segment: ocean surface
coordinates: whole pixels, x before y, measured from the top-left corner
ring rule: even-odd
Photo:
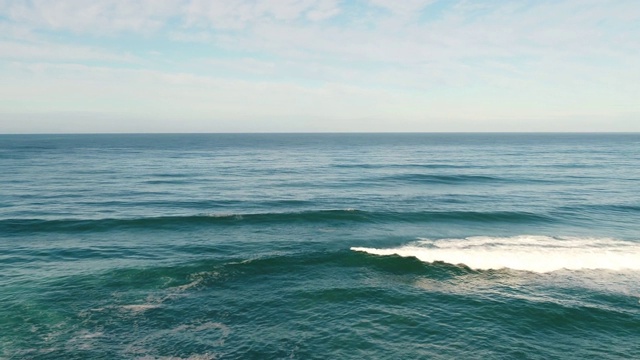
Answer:
[[[640,359],[640,134],[221,134],[157,135],[0,135],[0,359]]]

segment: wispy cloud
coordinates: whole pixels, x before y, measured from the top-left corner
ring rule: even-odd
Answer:
[[[162,27],[181,5],[181,1],[173,0],[138,0],[134,1],[108,0],[85,1],[81,0],[64,0],[60,1],[46,0],[2,0],[0,4],[0,11],[11,21],[30,25],[37,29],[66,30],[78,33],[95,33],[104,34],[122,31],[145,32],[155,31]]]
[[[234,0],[217,1],[199,0],[137,0],[133,1],[113,0],[97,0],[88,2],[83,0],[2,0],[0,4],[0,10],[9,19],[16,22],[25,23],[40,29],[64,30],[103,34],[124,31],[140,32],[147,33],[159,30],[175,19],[182,27],[203,27],[219,29],[241,29],[263,20],[288,21],[303,19],[314,21],[323,20],[334,16],[340,12],[338,0],[264,0],[256,1]]]

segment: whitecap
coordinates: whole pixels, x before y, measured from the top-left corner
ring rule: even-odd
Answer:
[[[414,257],[422,261],[431,263],[437,261],[453,264],[463,264],[471,268],[480,270],[505,268],[543,273],[564,269],[571,270],[597,269],[617,271],[629,270],[640,271],[640,243],[631,241],[606,238],[588,238],[521,235],[512,237],[494,237],[482,236],[457,239],[441,239],[437,240],[423,239],[400,247],[383,249],[360,247],[352,247],[351,250],[378,255],[397,255],[405,257]]]
[[[151,309],[158,308],[161,306],[158,304],[133,304],[129,305],[123,305],[119,308],[126,310],[128,310],[134,312],[143,312]]]

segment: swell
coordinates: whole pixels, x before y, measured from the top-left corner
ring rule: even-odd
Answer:
[[[622,213],[633,213],[640,212],[640,205],[632,204],[587,204],[580,206],[566,206],[558,208],[560,211],[564,211],[576,213],[581,213],[593,211],[598,212],[612,214],[616,215]]]
[[[401,169],[405,168],[407,169],[411,168],[416,169],[458,169],[475,168],[480,166],[468,164],[463,165],[449,164],[381,164],[359,163],[353,164],[335,164],[331,166],[336,168],[359,169]]]
[[[265,334],[286,324],[296,324],[290,329],[284,329],[284,336],[299,336],[307,343],[313,343],[316,350],[305,353],[310,358],[331,350],[327,344],[338,334],[350,334],[355,331],[365,340],[359,346],[374,344],[385,338],[384,346],[393,345],[410,348],[425,339],[440,350],[454,342],[487,341],[483,346],[503,356],[510,348],[541,343],[545,346],[575,345],[575,336],[598,343],[616,344],[616,351],[630,358],[639,322],[637,311],[606,310],[589,303],[567,301],[552,294],[536,300],[510,297],[507,289],[482,291],[483,287],[496,284],[495,275],[443,264],[426,264],[411,258],[370,256],[345,250],[322,252],[301,252],[246,259],[207,260],[196,263],[115,270],[96,275],[84,275],[51,283],[28,303],[17,297],[8,305],[17,326],[8,333],[9,339],[18,339],[9,349],[16,353],[23,349],[60,347],[55,357],[71,357],[68,352],[79,344],[94,344],[96,353],[70,353],[76,357],[103,357],[106,346],[115,347],[133,344],[117,354],[105,357],[131,357],[160,358],[160,352],[141,350],[176,344],[168,354],[196,354],[201,344],[215,344],[216,349],[243,359],[249,346],[258,347],[256,358],[281,358],[245,339],[263,339]],[[65,322],[47,324],[35,321],[57,311]],[[450,357],[472,358],[478,354],[475,348],[464,349]],[[541,353],[550,357],[570,351],[559,346],[552,352]],[[416,280],[432,280],[433,287],[416,286]],[[594,358],[609,357],[603,352],[585,351]],[[455,292],[441,291],[456,279]],[[529,291],[515,282],[512,290]],[[198,343],[198,338],[208,336],[210,343]],[[396,349],[387,358],[405,354]],[[41,327],[38,334],[33,334],[34,322]],[[478,285],[479,290],[468,289],[471,282]],[[404,356],[409,358],[422,357],[423,353]],[[93,333],[97,336],[95,342],[87,340]],[[45,337],[55,332],[64,336]],[[331,346],[349,346],[342,342]],[[438,272],[450,275],[439,277]]]
[[[348,209],[344,210],[314,210],[294,212],[268,213],[213,214],[184,216],[170,216],[127,218],[77,219],[57,219],[53,220],[39,219],[10,219],[0,220],[0,231],[4,234],[19,234],[33,232],[73,232],[106,231],[122,229],[179,229],[195,226],[226,226],[280,224],[311,224],[315,223],[340,224],[406,222],[413,223],[425,223],[454,221],[510,223],[529,223],[554,222],[553,218],[547,215],[528,212],[499,211],[489,212],[467,211],[375,212]]]
[[[389,181],[432,184],[461,184],[494,183],[509,181],[506,179],[491,176],[481,175],[445,175],[410,173],[406,174],[401,174],[384,177],[381,180]]]
[[[270,276],[276,278],[281,276],[307,278],[315,278],[319,275],[329,273],[341,273],[341,268],[351,273],[356,269],[364,269],[368,272],[373,271],[381,275],[418,276],[438,280],[444,280],[478,272],[467,267],[448,264],[440,262],[426,263],[417,259],[398,256],[378,257],[370,256],[344,249],[321,251],[296,251],[256,255],[246,254],[230,257],[211,256],[205,259],[173,264],[164,263],[137,268],[136,267],[110,270],[99,274],[105,287],[110,288],[117,284],[128,283],[137,287],[146,286],[157,288],[163,282],[167,288],[176,289],[199,287],[208,287],[218,284],[229,282],[241,283],[246,282],[254,284],[256,277]],[[82,274],[75,277],[74,283],[90,285],[95,279],[96,274]],[[67,278],[48,282],[53,287],[61,287],[70,282]],[[80,255],[80,251],[76,251],[75,255]]]
[[[295,291],[298,297],[307,294],[312,297],[341,302],[349,298],[356,298],[369,293],[360,291],[368,288],[379,293],[389,288],[396,294],[399,284],[410,285],[421,291],[440,294],[459,301],[482,301],[500,298],[499,302],[516,301],[536,306],[553,307],[572,311],[581,308],[585,312],[597,311],[601,314],[623,316],[630,311],[637,314],[637,298],[633,293],[622,292],[615,286],[610,286],[601,279],[615,280],[616,273],[607,272],[599,275],[599,283],[579,282],[572,275],[561,274],[565,282],[552,277],[526,276],[509,271],[495,270],[475,270],[463,265],[454,265],[439,261],[428,263],[415,258],[396,255],[386,256],[370,256],[357,251],[341,250],[329,251],[303,251],[225,258],[210,258],[187,263],[112,270],[99,274],[103,285],[107,288],[124,285],[132,286],[137,288],[164,289],[174,293],[194,290],[216,289],[225,284],[235,288],[252,287],[263,281],[283,282],[295,279],[305,281],[313,280],[315,285],[308,287],[292,287],[281,291]],[[349,286],[334,282],[325,274],[359,274],[365,276]],[[96,276],[83,274],[75,277],[74,283],[83,287],[92,285]],[[555,289],[547,296],[539,296],[536,283],[540,281]],[[70,281],[66,278],[48,283],[54,288],[62,288]],[[528,281],[532,282],[531,292],[517,288]],[[582,298],[575,298],[575,291],[588,291]],[[608,294],[605,300],[595,298],[599,293]],[[364,279],[374,280],[371,282],[360,282]]]

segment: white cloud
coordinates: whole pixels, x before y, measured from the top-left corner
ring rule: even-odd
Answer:
[[[577,2],[563,2],[559,5],[555,3],[534,4],[529,8],[499,4],[485,10],[481,16],[467,10],[450,9],[442,18],[425,23],[414,21],[393,25],[381,19],[375,28],[361,28],[337,25],[329,26],[276,22],[255,22],[250,30],[230,36],[229,41],[222,43],[234,50],[262,51],[287,58],[294,57],[319,60],[326,59],[352,62],[358,65],[379,62],[400,65],[431,63],[435,62],[500,60],[506,62],[516,62],[525,59],[539,59],[552,57],[564,61],[587,61],[592,58],[615,57],[621,59],[639,55],[640,36],[635,36],[639,31],[620,31],[617,27],[624,26],[633,27],[633,21],[622,22],[621,18],[631,19],[629,12],[640,14],[640,10],[631,8],[624,1],[606,7],[602,4],[597,5],[598,13]],[[220,37],[206,32],[195,34],[183,30],[182,38],[220,43]],[[608,22],[614,23],[613,28],[601,23]]]
[[[404,17],[399,21],[388,22],[384,16],[377,19],[367,28],[351,27],[348,22],[323,26],[298,21],[306,19],[319,20],[334,16],[342,11],[338,0],[231,0],[219,1],[197,0],[96,0],[88,2],[83,0],[0,0],[0,8],[16,25],[11,30],[16,38],[18,30],[25,36],[33,29],[65,30],[93,34],[114,34],[123,31],[150,33],[166,27],[174,40],[195,41],[218,41],[221,35],[214,29],[242,30],[231,35],[230,42],[238,48],[244,45],[247,50],[285,51],[290,53],[292,48],[325,55],[350,58],[358,61],[423,62],[438,59],[456,60],[476,57],[490,57],[568,55],[573,56],[639,53],[640,45],[637,24],[640,19],[640,10],[635,1],[568,0],[555,2],[483,3],[473,2],[473,9],[461,2],[443,11],[442,17],[426,22]],[[404,1],[370,0],[373,4],[389,9],[395,13],[412,14],[423,11],[433,0],[410,0]],[[354,19],[362,14],[352,12],[346,15]],[[9,30],[7,25],[0,22],[0,29]]]
[[[340,14],[341,10],[339,6],[339,0],[328,0],[326,1],[322,1],[312,8],[305,14],[307,18],[313,21],[319,21],[329,19],[339,14]]]

